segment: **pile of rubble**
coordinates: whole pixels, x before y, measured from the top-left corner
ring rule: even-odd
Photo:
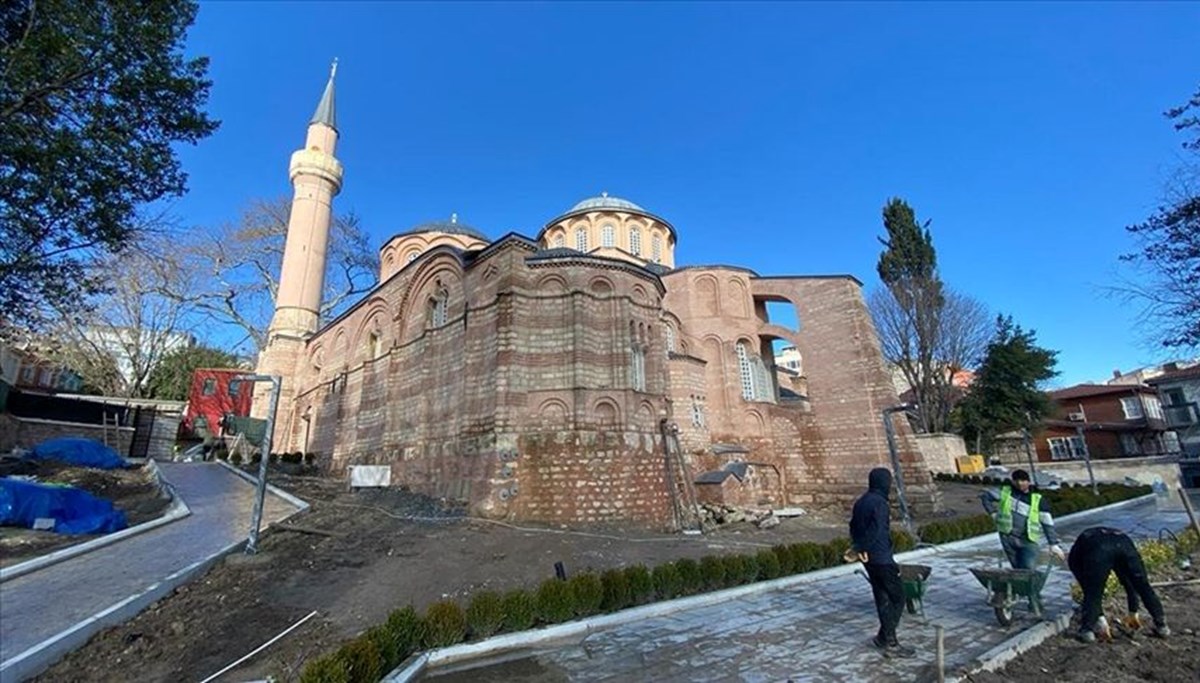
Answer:
[[[706,527],[713,527],[742,522],[748,522],[761,529],[769,529],[779,525],[782,517],[798,516],[805,514],[805,510],[798,508],[789,508],[785,510],[757,509],[751,509],[739,508],[727,505],[701,503],[699,509],[702,522]]]

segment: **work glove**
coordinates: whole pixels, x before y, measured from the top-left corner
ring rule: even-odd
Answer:
[[[1066,562],[1066,556],[1061,546],[1056,544],[1057,545],[1050,546],[1049,551],[1055,558],[1061,562]]]
[[[1127,630],[1132,631],[1139,630],[1142,626],[1139,614],[1137,613],[1131,613],[1124,618],[1124,625]]]

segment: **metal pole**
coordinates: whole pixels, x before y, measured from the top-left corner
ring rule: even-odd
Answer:
[[[1082,444],[1085,461],[1093,494],[1098,496],[1098,491],[1090,457],[1090,451],[1084,435],[1084,431],[1082,426],[1076,426],[1077,435]]]
[[[882,414],[885,430],[899,501],[903,524],[907,532],[915,537],[915,533],[913,528],[905,493],[894,429],[891,417],[892,413],[904,410],[906,407],[902,406],[883,410]]]
[[[254,376],[250,381],[264,381],[268,380],[272,383],[271,395],[264,436],[261,444],[259,477],[252,514],[252,521],[246,548],[246,554],[255,554],[257,550],[259,534],[265,498],[268,464],[274,425],[281,385],[281,379],[277,376]]]

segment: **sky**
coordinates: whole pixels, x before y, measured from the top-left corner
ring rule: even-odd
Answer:
[[[299,145],[336,56],[339,157],[347,172],[335,210],[357,212],[375,245],[424,221],[446,219],[452,214],[494,238],[513,231],[532,236],[550,219],[600,191],[632,200],[676,226],[678,264],[736,264],[765,275],[850,274],[875,287],[882,207],[891,197],[903,197],[930,226],[943,280],[1036,332],[1039,344],[1060,351],[1058,386],[1106,379],[1116,367],[1125,370],[1172,358],[1149,342],[1134,307],[1115,299],[1106,290],[1122,272],[1118,257],[1133,247],[1123,228],[1153,212],[1184,140],[1161,114],[1200,88],[1199,3],[580,3],[489,3],[207,2],[188,36],[187,52],[211,58],[209,112],[223,124],[210,139],[180,150],[190,189],[172,208],[194,230],[230,222],[254,199],[290,196],[287,162]]]

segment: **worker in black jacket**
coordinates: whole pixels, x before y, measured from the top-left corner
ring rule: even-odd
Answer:
[[[910,657],[915,656],[915,649],[898,644],[896,632],[904,607],[904,595],[898,566],[893,558],[888,501],[892,479],[891,472],[885,468],[874,468],[869,474],[869,490],[855,502],[850,523],[851,548],[846,558],[863,562],[871,585],[881,627],[872,642],[887,656]]]
[[[1126,594],[1129,613],[1129,623],[1134,627],[1140,626],[1139,611],[1139,597],[1144,601],[1153,621],[1151,636],[1167,637],[1170,631],[1166,624],[1162,605],[1150,584],[1142,558],[1133,541],[1121,531],[1106,527],[1092,527],[1082,532],[1073,545],[1068,556],[1068,565],[1082,589],[1083,597],[1079,638],[1087,642],[1095,641],[1102,610],[1103,593],[1109,573],[1115,573]]]

